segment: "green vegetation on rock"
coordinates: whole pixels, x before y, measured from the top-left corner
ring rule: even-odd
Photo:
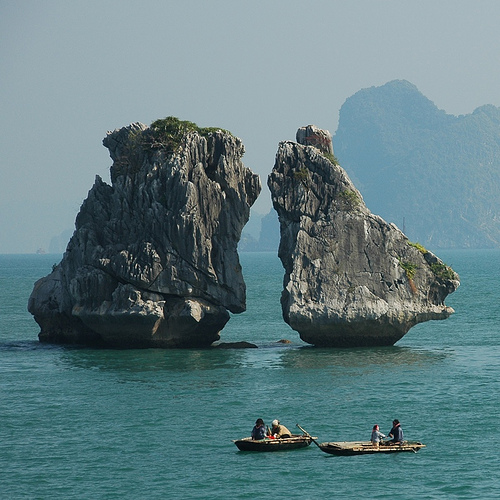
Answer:
[[[302,183],[304,187],[308,188],[309,174],[309,170],[304,166],[301,167],[301,168],[293,172],[293,174],[294,178]]]
[[[148,159],[151,150],[160,150],[168,155],[176,152],[187,134],[194,132],[208,139],[212,133],[220,132],[233,135],[226,130],[215,127],[199,127],[193,122],[180,120],[172,116],[154,121],[148,128],[141,124],[133,124],[126,128],[127,132],[125,140],[121,140],[122,145],[111,169],[111,177],[112,181],[123,175],[136,175]]]
[[[332,163],[335,165],[339,165],[337,158],[331,153],[328,153],[321,151],[321,154],[326,158]]]
[[[229,133],[227,130],[215,127],[207,127],[203,128],[199,127],[194,123],[189,121],[182,121],[172,115],[163,119],[159,119],[153,122],[150,126],[151,136],[152,141],[151,146],[155,148],[163,147],[172,151],[176,151],[180,145],[182,140],[185,135],[191,132],[196,132],[202,136],[207,137],[212,133],[219,131]]]
[[[451,279],[449,280],[454,280],[458,279],[458,277],[453,269],[445,264],[441,262],[436,262],[430,265],[431,270],[435,276],[441,279],[446,280]],[[417,249],[424,255],[429,251],[422,245],[420,243],[408,242],[409,245]]]
[[[343,210],[355,210],[360,204],[360,199],[358,195],[354,191],[346,190],[339,193],[338,197],[340,202],[340,205]]]
[[[431,269],[434,274],[439,278],[446,280],[454,280],[458,279],[456,273],[450,267],[443,263],[435,263],[431,265]]]
[[[405,272],[406,275],[409,280],[413,280],[415,277],[418,267],[416,264],[409,261],[404,261],[400,259],[399,262],[400,266],[402,267]]]
[[[428,251],[424,246],[417,242],[410,242],[409,240],[408,244],[413,247],[420,251],[422,254],[426,254]]]

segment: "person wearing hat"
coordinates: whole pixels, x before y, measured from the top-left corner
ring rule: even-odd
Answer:
[[[380,443],[381,439],[387,437],[379,431],[379,427],[376,423],[373,428],[372,430],[371,437],[371,442],[373,446],[378,448]]]
[[[398,419],[394,419],[396,420],[393,420],[393,426],[388,436],[392,438],[388,443],[391,444],[401,444],[404,438],[402,429],[400,423]]]
[[[275,419],[272,423],[271,435],[278,439],[279,438],[288,438],[292,436],[291,432],[283,425],[281,425],[279,420]]]
[[[266,433],[267,435],[266,428],[264,422],[262,418],[258,418],[255,423],[255,425],[252,430],[251,436],[253,440],[261,440],[266,438]]]

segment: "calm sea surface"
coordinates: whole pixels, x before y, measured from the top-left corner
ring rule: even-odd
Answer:
[[[233,316],[222,333],[222,342],[245,340],[258,344],[258,350],[100,350],[62,347],[37,343],[38,327],[25,307],[35,280],[48,274],[60,255],[0,256],[0,499],[198,499],[291,498],[486,499],[500,498],[500,460],[498,451],[500,398],[500,251],[442,251],[437,254],[460,274],[462,286],[446,300],[457,312],[448,320],[416,325],[395,347],[341,350],[309,348],[282,320],[279,301],[284,270],[275,254],[245,254],[241,256],[247,287],[247,312]],[[407,439],[422,440],[428,447],[419,452],[380,456],[338,457],[324,454],[314,444],[301,450],[263,454],[239,452],[231,440],[249,435],[256,417],[262,417],[268,425],[276,417],[292,430],[297,422],[321,441],[367,439],[375,422],[387,434],[394,418],[400,419]],[[282,338],[293,342],[288,345],[275,343]]]

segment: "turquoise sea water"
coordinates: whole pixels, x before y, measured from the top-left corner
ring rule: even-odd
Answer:
[[[191,499],[297,498],[480,499],[500,498],[500,460],[498,455],[500,367],[500,250],[436,252],[461,275],[462,286],[446,300],[457,311],[449,320],[416,325],[396,346],[376,349],[316,349],[301,342],[297,334],[282,321],[279,301],[283,271],[275,254],[245,254],[241,256],[247,287],[247,312],[233,317],[222,333],[222,342],[245,340],[258,344],[258,350],[97,350],[38,344],[38,327],[25,308],[35,280],[47,274],[60,255],[0,256],[0,499]],[[400,419],[407,439],[422,440],[428,447],[418,452],[381,456],[338,457],[324,454],[314,444],[302,450],[266,454],[239,452],[231,440],[249,435],[256,417],[262,417],[267,424],[276,417],[292,430],[297,422],[322,441],[368,439],[373,425],[378,423],[386,434],[394,417]],[[289,345],[275,343],[282,338],[293,342]]]

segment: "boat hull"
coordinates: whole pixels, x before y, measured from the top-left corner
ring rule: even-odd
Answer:
[[[392,453],[403,452],[413,452],[415,453],[420,449],[426,446],[420,442],[412,441],[405,441],[400,445],[388,445],[382,444],[378,447],[373,446],[372,442],[366,441],[361,442],[329,442],[321,443],[318,445],[323,452],[330,454],[342,456],[350,456],[364,454]]]
[[[249,437],[233,441],[240,451],[249,451],[266,452],[290,450],[307,447],[311,444],[313,438],[306,436],[295,436],[295,435],[290,438],[255,440]]]

